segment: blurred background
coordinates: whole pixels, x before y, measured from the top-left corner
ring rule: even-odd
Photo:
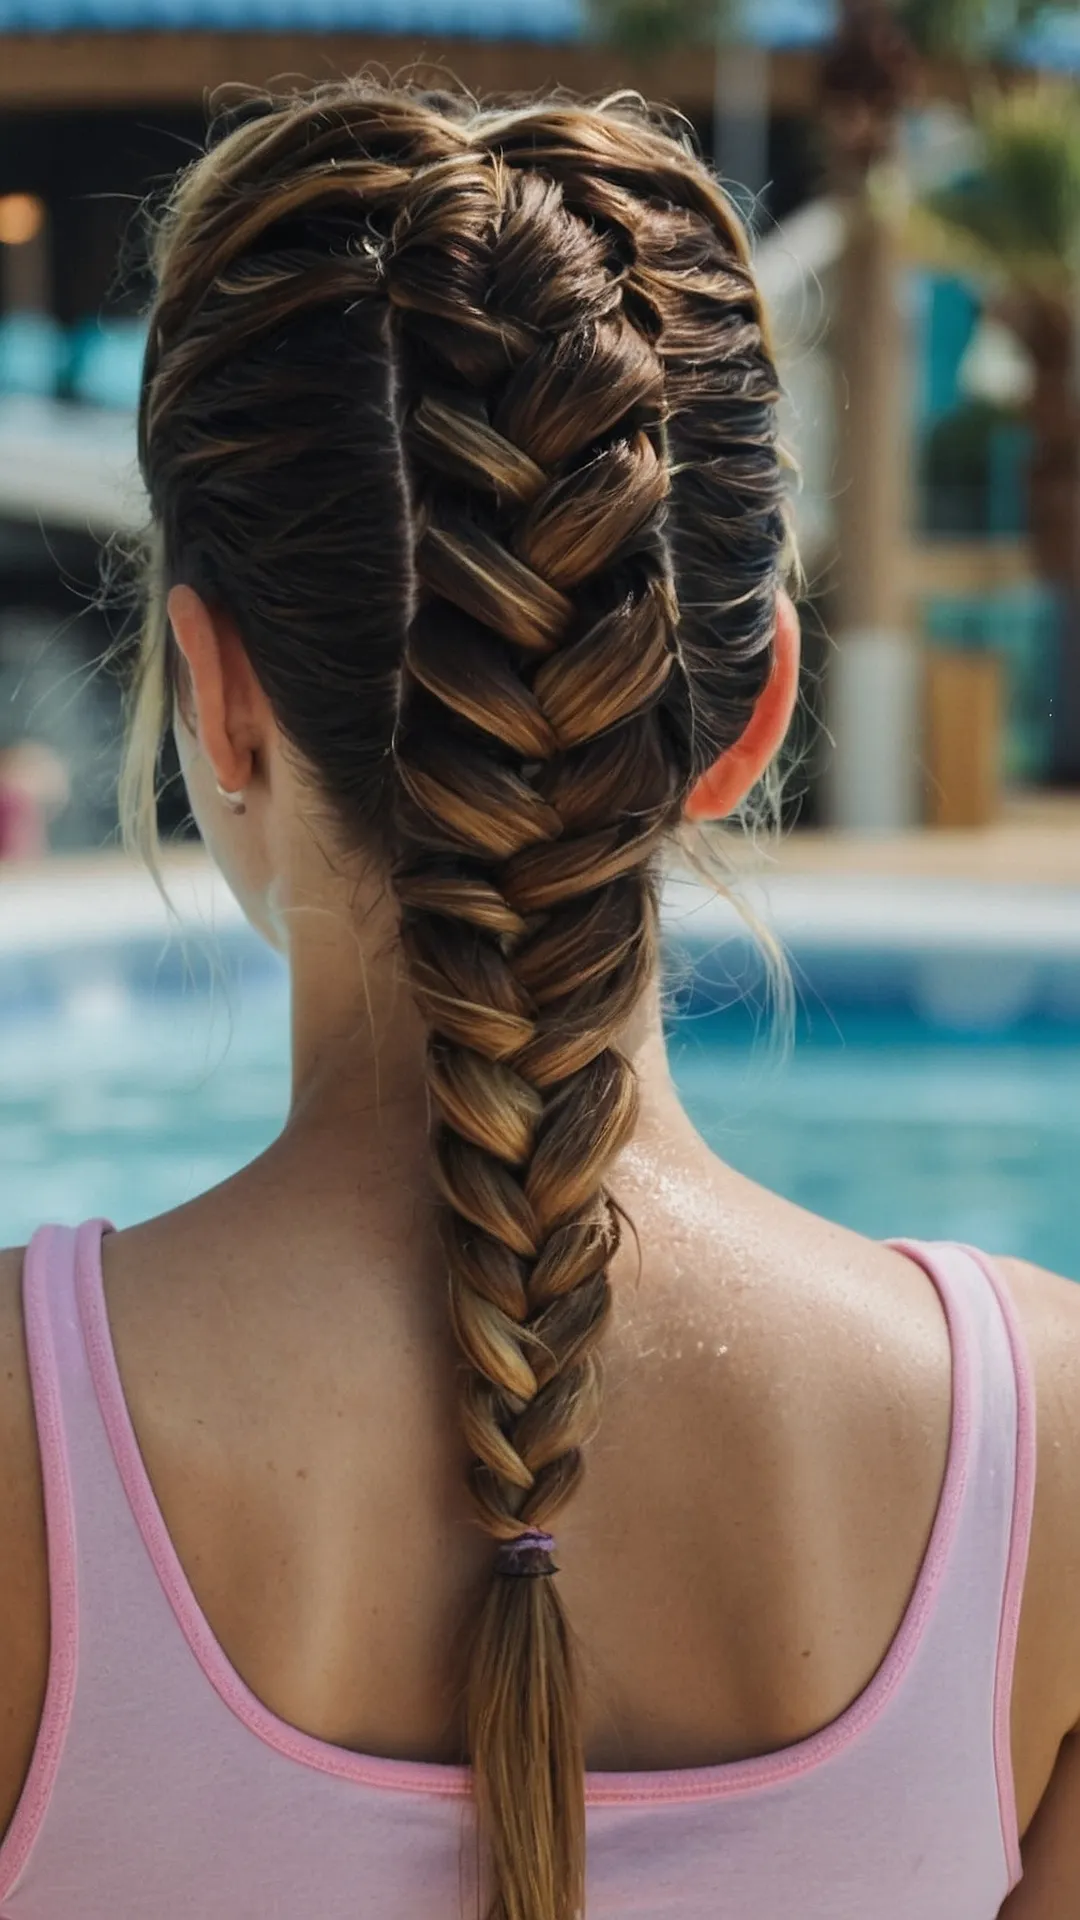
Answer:
[[[805,698],[779,849],[732,853],[751,903],[787,946],[796,990],[796,1042],[787,1058],[766,1043],[762,967],[725,903],[672,890],[672,1038],[687,1100],[722,1152],[760,1178],[869,1232],[962,1236],[1080,1273],[1080,1233],[1070,1206],[1080,1138],[1080,21],[1080,6],[1021,0],[0,0],[0,1241],[22,1238],[39,1220],[110,1211],[120,1223],[188,1197],[269,1139],[287,1103],[283,979],[204,866],[174,780],[161,801],[174,919],[116,848],[121,676],[108,659],[124,610],[101,586],[144,513],[134,469],[134,425],[147,293],[143,205],[200,144],[217,86],[325,77],[366,68],[490,94],[635,89],[680,111],[736,197],[752,232],[787,392],[784,429],[801,471],[794,506],[807,582]]]

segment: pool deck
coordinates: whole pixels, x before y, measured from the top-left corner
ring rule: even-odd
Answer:
[[[823,831],[800,831],[764,848],[733,841],[729,852],[742,899],[784,943],[803,948],[986,951],[1038,954],[1080,960],[1080,797],[1036,796],[1012,803],[999,825],[970,832],[925,831],[881,839]],[[71,857],[0,871],[0,955],[25,956],[64,947],[98,946],[124,939],[166,939],[174,932],[226,932],[242,924],[239,909],[201,851],[194,847],[169,854],[164,865],[170,910],[147,875],[117,852]],[[741,925],[730,903],[712,891],[677,881],[668,892],[669,923],[699,942],[728,939]]]
[[[825,831],[798,831],[781,842],[771,863],[777,873],[849,878],[900,879],[1023,886],[1080,887],[1080,795],[1034,794],[1010,799],[999,822],[982,830],[920,830],[885,838]]]

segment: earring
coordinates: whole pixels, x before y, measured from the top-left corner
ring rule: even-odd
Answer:
[[[233,814],[238,816],[246,813],[245,789],[229,792],[217,781],[216,788],[218,796]]]

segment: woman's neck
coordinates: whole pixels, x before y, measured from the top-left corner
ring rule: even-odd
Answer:
[[[358,1130],[393,1145],[404,1167],[427,1156],[431,1112],[425,1073],[426,1028],[412,1000],[396,940],[393,913],[385,898],[355,903],[350,912],[325,900],[294,907],[287,917],[292,996],[292,1097],[282,1145],[318,1141],[320,1154],[338,1155],[355,1179]],[[623,1042],[638,1072],[642,1128],[686,1124],[671,1082],[664,1042],[658,983],[654,982],[638,1005]]]

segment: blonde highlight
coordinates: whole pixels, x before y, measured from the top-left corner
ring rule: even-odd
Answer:
[[[249,107],[182,179],[160,227],[139,440],[158,542],[135,708],[137,751],[124,795],[146,820],[145,738],[166,719],[164,589],[181,579],[232,611],[280,722],[321,781],[350,840],[376,850],[392,876],[411,986],[428,1028],[435,1186],[442,1197],[452,1325],[464,1360],[460,1408],[476,1516],[496,1544],[540,1537],[575,1491],[601,1410],[600,1344],[611,1309],[610,1268],[623,1225],[608,1177],[635,1126],[638,1088],[622,1035],[657,966],[660,865],[696,776],[741,733],[768,675],[775,595],[787,545],[774,368],[742,232],[728,202],[695,156],[633,101],[543,103],[496,111],[359,80]],[[472,1634],[465,1731],[492,1890],[489,1920],[577,1920],[585,1904],[584,1768],[575,1646],[547,1551],[534,1546],[528,1575],[499,1552]]]

